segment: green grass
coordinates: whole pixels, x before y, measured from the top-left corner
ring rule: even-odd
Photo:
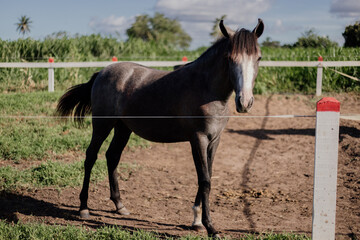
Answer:
[[[48,161],[42,163],[38,166],[20,170],[11,166],[1,167],[0,170],[0,192],[3,191],[9,192],[24,189],[34,189],[49,186],[60,188],[81,186],[83,180],[84,166],[83,161],[74,162],[74,163],[65,164],[61,162]],[[95,164],[93,170],[92,169],[91,182],[97,182],[103,180],[107,175],[107,168],[105,160],[98,160]],[[136,164],[120,163],[118,168],[121,178],[126,181],[128,176],[137,168]]]
[[[76,128],[71,121],[67,122],[52,118],[35,118],[38,116],[53,116],[57,101],[63,92],[47,93],[49,92],[35,92],[31,93],[22,93],[0,94],[0,159],[7,160],[18,161],[22,159],[31,160],[51,159],[52,157],[63,154],[70,151],[79,151],[84,152],[90,142],[92,129],[90,120],[86,120],[84,128]],[[147,146],[148,142],[133,134],[128,144],[129,147]],[[112,133],[102,147],[102,151],[107,147],[111,139]],[[26,118],[22,116],[34,116],[34,118]]]
[[[86,229],[73,226],[50,226],[43,224],[24,224],[20,223],[16,224],[9,223],[0,220],[0,239],[11,239],[15,240],[26,239],[63,239],[70,240],[74,239],[81,240],[90,239],[94,240],[99,239],[119,239],[133,240],[142,239],[146,240],[169,239],[174,239],[174,237],[168,237],[164,235],[152,232],[147,232],[142,230],[128,231],[116,226],[106,226],[98,228],[96,231]],[[246,235],[241,239],[248,240],[262,239],[265,240],[300,240],[311,239],[303,235],[297,235],[289,233],[280,234],[270,233],[265,233],[258,235]],[[176,239],[185,240],[193,240],[210,239],[206,237],[188,236],[176,238]],[[232,239],[226,237],[225,235],[225,239]]]
[[[80,228],[73,226],[68,226],[64,227],[60,226],[50,226],[42,224],[9,224],[3,221],[0,221],[0,239],[11,239],[15,240],[20,239],[65,239],[75,239],[79,240],[84,239],[84,240],[91,239],[95,240],[98,239],[130,239],[128,240],[135,239],[159,239],[155,233],[151,233],[139,230],[132,233],[128,231],[125,231],[118,227],[100,227],[97,231],[87,230],[84,228]]]

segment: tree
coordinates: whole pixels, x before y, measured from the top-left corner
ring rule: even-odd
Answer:
[[[330,40],[328,36],[324,37],[318,36],[318,35],[314,29],[309,29],[311,30],[305,31],[302,35],[302,37],[298,38],[298,40],[294,45],[294,47],[302,47],[306,48],[310,47],[315,48],[321,47],[324,48],[335,47],[339,45],[335,42]]]
[[[343,36],[345,40],[344,47],[360,47],[360,22],[358,21],[353,25],[348,25],[345,29],[344,33],[342,33]]]
[[[147,15],[143,15],[137,16],[135,21],[129,29],[127,29],[127,34],[129,38],[139,38],[145,41],[152,41],[152,40],[161,42],[165,44],[173,45],[176,47],[185,48],[189,47],[190,43],[192,39],[182,28],[179,22],[174,19],[170,19],[159,13],[155,13],[154,18]]]
[[[213,22],[212,33],[211,31],[210,36],[214,38],[216,40],[220,37],[222,36],[221,32],[219,28],[219,24],[221,20],[224,20],[227,16],[228,15],[223,15],[219,18],[216,18]]]
[[[25,15],[22,16],[17,20],[20,22],[16,23],[17,27],[17,32],[18,30],[19,34],[21,34],[25,35],[25,34],[30,32],[30,27],[32,22],[29,17],[28,17]]]
[[[262,46],[265,47],[276,47],[274,48],[280,47],[280,42],[278,41],[274,41],[269,37],[268,37],[262,42]]]
[[[152,40],[153,40],[153,36],[152,32],[150,28],[150,17],[147,15],[139,15],[141,16],[137,16],[135,21],[129,29],[127,29],[127,33],[128,37],[133,38],[139,38],[145,41]]]

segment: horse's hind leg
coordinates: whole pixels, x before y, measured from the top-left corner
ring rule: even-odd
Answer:
[[[80,199],[81,203],[80,208],[80,216],[83,218],[89,218],[90,216],[87,204],[88,198],[88,193],[91,171],[97,159],[97,155],[100,148],[102,144],[109,134],[112,129],[114,125],[115,121],[110,119],[93,119],[93,129],[92,138],[89,147],[87,148],[86,155],[85,164],[84,162],[85,171],[84,180],[82,190],[80,194]]]
[[[111,195],[111,199],[114,203],[116,207],[116,212],[122,215],[129,215],[130,213],[121,202],[118,181],[118,174],[116,169],[118,165],[122,152],[127,143],[131,133],[131,131],[120,121],[116,124],[114,132],[114,136],[110,145],[106,153],[107,162],[109,179],[110,189]]]

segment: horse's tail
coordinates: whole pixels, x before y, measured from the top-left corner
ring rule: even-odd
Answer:
[[[91,92],[93,84],[99,72],[96,72],[87,83],[76,85],[68,89],[66,93],[61,97],[58,103],[56,110],[57,115],[62,116],[73,116],[75,121],[81,125],[84,120],[84,116],[91,113]]]

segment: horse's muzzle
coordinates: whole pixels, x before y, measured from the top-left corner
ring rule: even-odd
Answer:
[[[247,101],[243,98],[239,96],[238,98],[237,96],[235,100],[236,104],[236,108],[237,112],[242,113],[246,113],[250,111],[252,107],[254,102],[254,98],[253,96],[248,100]]]

